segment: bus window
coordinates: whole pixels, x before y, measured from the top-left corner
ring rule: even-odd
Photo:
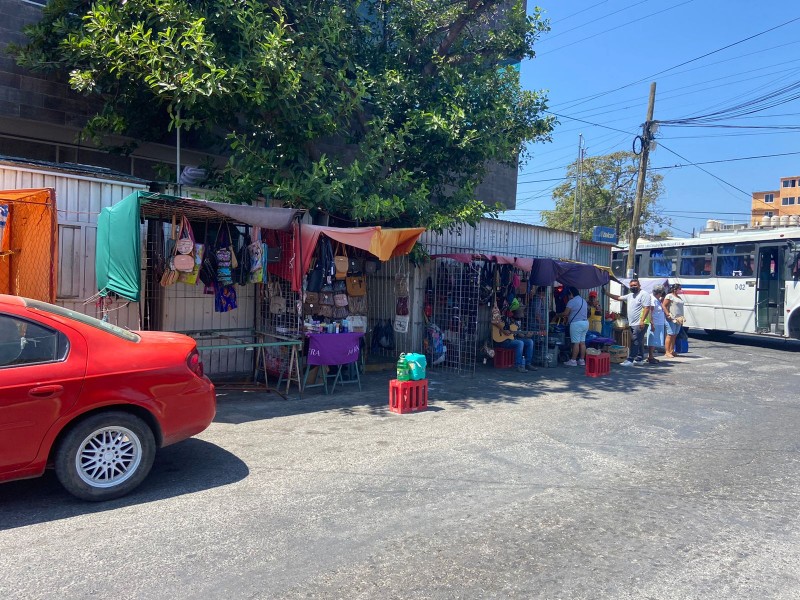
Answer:
[[[755,246],[752,244],[742,244],[734,245],[722,245],[717,248],[716,275],[722,277],[752,277],[754,272],[753,266],[755,263]]]
[[[672,277],[676,275],[677,259],[677,249],[659,249],[650,251],[650,258],[649,263],[648,276],[655,277]]]
[[[680,276],[711,276],[712,248],[705,246],[695,246],[681,249]]]
[[[615,277],[622,278],[627,278],[627,268],[628,252],[621,252],[612,259],[612,271]],[[635,259],[635,265],[634,269],[635,273],[639,274],[639,270],[642,254],[637,252]]]

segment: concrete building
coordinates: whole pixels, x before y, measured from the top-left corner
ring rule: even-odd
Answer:
[[[753,192],[752,196],[751,215],[751,225],[755,227],[762,226],[781,226],[796,225],[800,219],[800,176],[781,177],[779,188],[775,190]]]

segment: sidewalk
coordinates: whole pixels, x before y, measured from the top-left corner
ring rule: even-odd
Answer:
[[[560,365],[554,368],[539,367],[537,371],[529,373],[519,373],[514,369],[496,369],[489,365],[477,365],[474,375],[450,373],[428,368],[429,396],[429,411],[441,410],[436,406],[455,405],[466,407],[477,404],[514,403],[526,398],[551,395],[590,396],[600,393],[627,394],[648,391],[654,380],[672,379],[675,371],[699,356],[696,345],[693,352],[680,359],[664,360],[655,365],[645,365],[625,368],[612,363],[610,375],[600,377],[587,377],[583,367],[567,367]],[[361,377],[362,391],[357,384],[338,385],[332,394],[326,395],[321,387],[307,390],[301,396],[293,384],[286,399],[274,392],[230,390],[218,389],[218,422],[241,422],[247,420],[326,411],[330,410],[368,412],[376,414],[395,415],[388,410],[389,381],[395,377],[394,371],[364,373]],[[396,416],[400,418],[413,418],[414,413]]]

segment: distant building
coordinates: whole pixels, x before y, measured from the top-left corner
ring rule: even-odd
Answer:
[[[791,225],[796,226],[800,217],[800,176],[780,178],[780,188],[776,190],[754,192],[752,196],[751,217],[751,225],[755,227],[762,226],[786,226]],[[765,218],[770,218],[769,223],[765,222]]]

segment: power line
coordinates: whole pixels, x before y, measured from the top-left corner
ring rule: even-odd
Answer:
[[[561,18],[557,20],[552,22],[551,24],[559,23],[597,7],[608,2],[610,0],[603,0],[586,8]]]
[[[586,26],[608,18],[619,13],[649,1],[650,0],[640,0],[640,1],[622,8],[610,13],[608,13],[596,19],[584,23],[563,31],[554,35],[545,38],[539,41],[539,43],[546,42]],[[574,16],[580,13],[575,13],[570,16]],[[578,11],[583,12],[590,9],[584,9],[584,11]]]
[[[567,102],[570,106],[566,108],[573,108],[588,101],[601,97],[632,86],[645,81],[651,80],[658,76],[681,67],[718,53],[761,36],[798,21],[800,21],[800,17],[796,17],[780,24],[760,32],[737,41],[665,69],[653,74],[613,89]]]
[[[702,167],[697,165],[690,160],[681,155],[667,147],[663,143],[658,146],[677,156],[691,165],[696,167],[710,176],[724,184],[732,188],[737,190],[750,198],[753,196],[749,193],[717,176]]]
[[[627,22],[617,26],[583,38],[574,42],[560,46],[542,53],[539,53],[538,56],[543,56],[588,40],[603,35],[632,24],[685,5],[694,1],[695,0],[685,0],[684,2],[633,20]]]

